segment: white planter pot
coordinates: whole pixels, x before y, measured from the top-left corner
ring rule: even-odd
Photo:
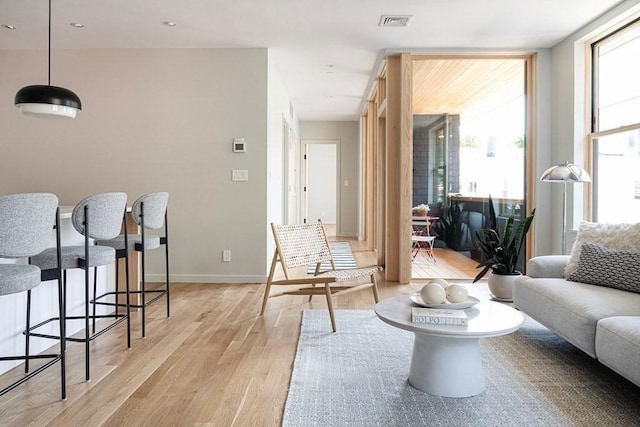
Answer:
[[[521,274],[520,273],[509,275],[505,275],[495,274],[490,271],[488,279],[488,286],[491,293],[494,298],[501,301],[513,301],[512,293],[513,283]]]

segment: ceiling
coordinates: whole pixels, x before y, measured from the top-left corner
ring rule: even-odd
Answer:
[[[465,114],[468,120],[507,103],[525,94],[525,61],[520,59],[419,59],[413,62],[413,114]]]
[[[52,0],[52,49],[121,48],[268,48],[278,68],[294,109],[301,120],[353,120],[358,117],[372,77],[386,49],[526,49],[550,47],[620,2],[620,0],[395,0],[69,0]],[[0,28],[0,49],[47,49],[47,3],[43,0],[0,0],[0,25],[13,25],[15,29]],[[381,15],[412,15],[408,27],[378,27]],[[84,24],[83,28],[72,28],[71,22]],[[174,27],[163,25],[164,21],[176,22]]]

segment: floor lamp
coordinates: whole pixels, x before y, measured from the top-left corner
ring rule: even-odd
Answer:
[[[562,247],[562,254],[566,255],[566,189],[567,183],[576,183],[591,182],[591,179],[588,173],[581,167],[567,162],[551,167],[542,174],[540,181],[563,184],[563,224]]]

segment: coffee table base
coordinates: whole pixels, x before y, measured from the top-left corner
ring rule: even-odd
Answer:
[[[422,333],[414,332],[415,337],[409,379],[411,386],[430,394],[446,397],[470,397],[481,393],[486,387],[478,343],[479,339],[470,337],[462,338],[435,336]]]

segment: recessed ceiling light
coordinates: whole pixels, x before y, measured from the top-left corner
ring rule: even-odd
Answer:
[[[382,15],[378,25],[384,27],[407,27],[412,18],[412,15]]]
[[[12,30],[16,29],[16,26],[8,24],[2,24],[2,27],[6,29]]]
[[[175,22],[169,21],[163,21],[163,25],[170,27],[175,27],[177,24]]]
[[[71,26],[75,28],[83,28],[85,25],[81,23],[79,23],[71,22],[70,25]]]

